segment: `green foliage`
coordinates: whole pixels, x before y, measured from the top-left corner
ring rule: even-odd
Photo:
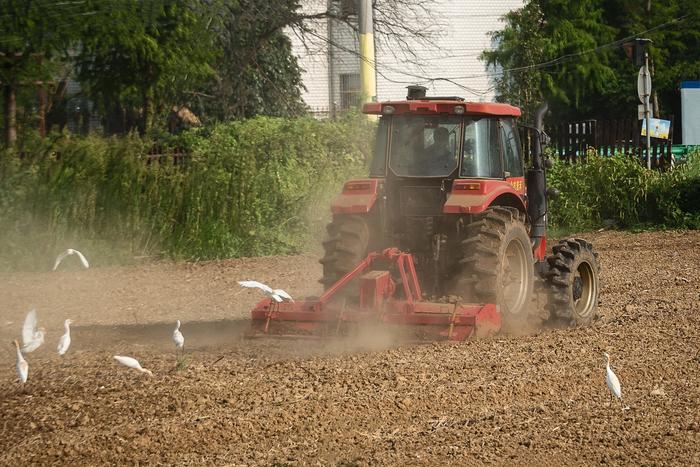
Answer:
[[[187,147],[192,156],[184,166],[144,162],[144,158],[153,143],[134,135],[123,139],[90,137],[30,141],[20,149],[26,155],[21,161],[13,151],[0,152],[0,243],[6,246],[0,254],[0,269],[47,269],[55,254],[68,247],[79,248],[96,263],[122,262],[135,256],[156,255],[190,259],[219,258],[246,255],[284,254],[301,251],[319,231],[329,212],[328,199],[337,192],[342,181],[365,170],[373,126],[362,118],[352,117],[336,122],[322,122],[311,118],[289,119],[260,117],[189,132],[170,144]]]
[[[659,172],[644,169],[636,159],[622,155],[611,157],[590,155],[586,163],[576,164],[557,162],[548,173],[548,185],[561,190],[561,196],[549,202],[549,224],[552,229],[582,230],[597,227],[609,221],[621,227],[632,227],[649,224],[669,228],[700,228],[700,153],[689,156],[688,162],[669,172]]]
[[[214,12],[205,1],[176,0],[124,0],[117,2],[105,2],[101,0],[86,0],[94,14],[81,30],[79,53],[75,59],[79,80],[84,84],[90,97],[101,106],[103,112],[110,112],[119,107],[140,109],[141,130],[150,129],[154,112],[163,112],[168,105],[177,104],[183,93],[191,90],[214,73],[210,64],[218,54],[214,46],[215,35],[212,29]]]
[[[274,2],[267,0],[242,0],[236,4],[228,4],[222,10],[220,30],[217,35],[216,46],[222,51],[213,66],[216,72],[214,78],[204,87],[207,97],[193,96],[188,103],[200,115],[209,120],[226,120],[234,118],[247,118],[259,114],[271,116],[293,116],[303,114],[306,108],[301,99],[301,70],[291,48],[291,43],[283,28],[301,21],[298,16],[299,4],[297,0],[281,0]]]
[[[549,100],[554,122],[560,120],[609,119],[635,116],[638,102],[636,88],[638,68],[623,52],[622,40],[642,36],[654,41],[649,48],[653,80],[655,115],[679,115],[678,85],[681,80],[700,79],[700,3],[695,0],[670,0],[663,2],[651,2],[632,0],[528,0],[523,7],[504,16],[504,29],[491,33],[498,46],[494,50],[486,51],[481,55],[495,70],[512,70],[495,76],[498,99],[522,106],[527,117],[542,100]]]
[[[493,51],[485,51],[481,56],[496,70],[502,69],[507,71],[495,78],[498,100],[523,107],[525,115],[532,116],[537,105],[546,99],[554,106],[580,109],[586,105],[585,96],[601,92],[608,81],[614,77],[605,53],[585,53],[605,42],[612,40],[614,30],[602,22],[602,13],[599,0],[531,0],[522,8],[505,15],[506,26],[502,30],[491,33],[493,40],[499,44]]]

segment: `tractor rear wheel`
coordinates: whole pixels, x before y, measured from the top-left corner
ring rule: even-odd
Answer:
[[[596,316],[599,290],[599,278],[600,266],[597,254],[590,243],[582,239],[572,238],[561,241],[558,245],[553,247],[553,255],[547,258],[549,269],[547,273],[547,280],[551,291],[550,298],[551,314],[554,319],[570,325],[579,326],[589,325]]]
[[[370,229],[364,217],[353,215],[335,217],[332,222],[327,225],[328,238],[323,242],[324,256],[319,262],[323,265],[323,276],[320,281],[326,289],[346,274],[352,270],[367,256],[370,237]]]
[[[484,303],[494,303],[499,306],[506,328],[518,327],[525,322],[529,323],[535,276],[533,255],[524,215],[518,209],[509,207],[492,207],[482,213],[466,226],[466,237],[461,244],[463,254],[460,264],[462,270],[457,283],[460,290],[454,293]]]

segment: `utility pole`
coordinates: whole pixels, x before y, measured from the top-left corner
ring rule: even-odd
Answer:
[[[372,0],[359,0],[359,42],[360,64],[361,94],[361,103],[376,101],[376,73],[375,50],[373,32],[373,13]]]

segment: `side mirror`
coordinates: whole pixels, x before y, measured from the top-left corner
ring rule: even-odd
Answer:
[[[555,188],[551,187],[546,190],[546,197],[550,199],[555,199],[559,197],[560,195],[560,191]]]

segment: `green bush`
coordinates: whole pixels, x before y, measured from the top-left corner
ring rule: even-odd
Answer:
[[[80,248],[98,263],[123,262],[135,256],[156,255],[192,259],[206,259],[248,255],[283,254],[301,251],[318,236],[329,215],[328,203],[344,179],[364,172],[375,125],[357,115],[337,122],[323,122],[311,118],[289,119],[263,117],[192,131],[168,143],[164,148],[184,148],[191,156],[183,167],[144,161],[149,149],[163,144],[133,136],[121,139],[57,137],[53,139],[30,141],[21,148],[22,157],[11,151],[0,152],[0,242],[5,247],[0,253],[0,270],[21,269],[47,269],[56,253],[67,247]]]
[[[548,185],[560,189],[561,195],[549,203],[549,224],[553,229],[580,230],[597,227],[606,222],[611,222],[621,227],[632,227],[651,224],[659,227],[676,228],[700,228],[700,154],[691,154],[687,162],[668,172],[662,172],[646,169],[634,158],[622,155],[610,157],[590,155],[585,163],[572,164],[556,161],[553,168],[548,172]]]

